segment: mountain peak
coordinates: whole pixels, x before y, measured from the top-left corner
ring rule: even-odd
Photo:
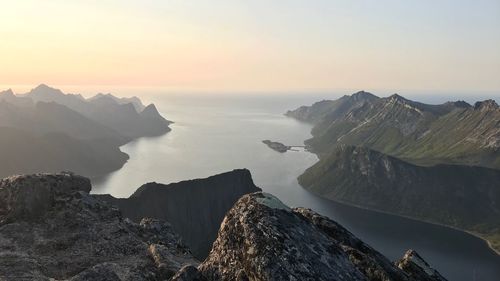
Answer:
[[[1,90],[0,95],[5,96],[3,95],[8,96],[12,97],[15,96],[14,91],[13,93],[12,89],[8,89],[4,91],[2,91]]]
[[[489,100],[480,101],[475,103],[474,108],[475,110],[488,111],[493,110],[497,110],[499,109],[499,105],[497,104],[495,100],[491,99],[487,99]]]
[[[355,100],[369,100],[378,98],[378,97],[370,93],[363,90],[361,91],[359,91],[351,95],[351,99],[352,98]]]
[[[46,84],[42,83],[43,84],[40,84],[36,87],[32,90],[58,90],[56,89],[51,87]]]
[[[409,100],[400,95],[396,93],[394,94],[390,96],[389,95],[389,100],[404,102],[406,102]]]
[[[417,280],[442,281],[430,275],[418,275],[421,279],[411,279],[407,277],[411,272],[397,267],[382,255],[337,223],[308,209],[302,208],[290,208],[273,196],[260,191],[242,196],[226,215],[220,228],[217,238],[207,259],[196,269],[192,269],[192,275],[201,274],[208,280],[354,280]],[[419,270],[419,264],[410,264]],[[173,280],[195,280],[190,278],[182,279]],[[421,264],[427,264],[423,259]]]
[[[160,115],[156,107],[153,103],[152,103],[145,107],[141,113],[143,115],[155,116]]]
[[[462,100],[457,100],[459,101],[447,102],[446,101],[445,105],[450,105],[460,108],[467,108],[472,106],[468,103]]]
[[[43,97],[56,96],[62,96],[66,95],[60,90],[55,88],[53,88],[45,84],[40,84],[29,92],[28,94],[30,95]]]

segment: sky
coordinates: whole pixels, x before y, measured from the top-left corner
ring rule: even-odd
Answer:
[[[0,0],[0,85],[35,85],[41,83],[52,85],[115,85],[135,87],[156,87],[184,91],[323,91],[342,89],[481,92],[486,91],[500,92],[500,0],[494,0],[407,0],[245,0],[79,0],[18,0],[14,1]]]

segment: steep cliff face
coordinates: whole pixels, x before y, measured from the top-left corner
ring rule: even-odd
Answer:
[[[423,280],[436,281],[445,280],[435,271],[427,275],[431,268],[425,263],[414,263],[415,259],[405,259],[407,265],[398,267],[336,223],[308,209],[299,208],[291,209],[271,195],[259,192],[243,196],[228,213],[224,219],[217,238],[208,257],[197,269],[191,266],[183,268],[172,280],[351,280]]]
[[[185,265],[198,264],[187,248],[180,243],[178,237],[172,230],[170,225],[153,219],[144,219],[138,224],[123,218],[117,209],[89,195],[90,183],[88,179],[70,174],[39,174],[27,176],[16,176],[0,180],[0,279],[7,280],[166,280]]]
[[[452,226],[480,233],[486,237],[498,232],[500,225],[500,170],[478,167],[454,165],[440,165],[429,167],[417,166],[367,148],[341,145],[330,154],[308,169],[299,177],[299,183],[308,190],[325,198],[350,204]]]
[[[213,176],[208,178],[184,181],[167,185],[155,183],[149,183],[142,186],[131,196],[126,199],[119,199],[108,196],[97,196],[115,205],[123,212],[124,216],[136,221],[144,217],[153,217],[170,222],[175,230],[180,234],[186,244],[190,246],[196,256],[202,258],[207,255],[216,236],[220,225],[226,213],[240,197],[246,194],[261,190],[254,185],[250,172],[245,169],[241,169]]]

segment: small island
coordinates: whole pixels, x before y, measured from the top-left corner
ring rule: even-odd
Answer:
[[[263,140],[262,142],[268,146],[270,148],[281,153],[284,153],[291,149],[291,146],[287,146],[282,143],[278,142],[274,142],[269,140]]]

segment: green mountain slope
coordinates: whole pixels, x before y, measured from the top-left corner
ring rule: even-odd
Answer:
[[[471,231],[491,240],[496,249],[500,251],[500,239],[493,239],[494,235],[500,233],[500,171],[488,168],[459,165],[438,165],[430,167],[417,166],[367,148],[341,145],[336,148],[329,156],[322,159],[303,173],[299,178],[299,183],[308,190],[328,199],[362,207],[415,218],[435,223],[443,224]]]
[[[354,205],[455,227],[473,232],[488,240],[495,249],[500,251],[500,109],[494,100],[479,101],[473,106],[461,101],[432,105],[412,101],[396,95],[381,99],[364,91],[332,101],[325,101],[287,112],[286,115],[304,121],[314,123],[313,138],[306,141],[308,148],[319,156],[320,161],[299,177],[300,184],[310,191],[326,198]]]
[[[337,144],[357,145],[367,147],[405,160],[419,165],[430,165],[442,163],[475,165],[494,168],[500,168],[500,110],[497,104],[492,100],[479,102],[472,106],[464,102],[450,102],[439,105],[428,105],[408,100],[398,95],[394,95],[386,98],[379,98],[361,91],[351,96],[346,96],[334,101],[326,101],[307,107],[303,107],[286,113],[287,116],[314,123],[313,138],[306,141],[312,151],[317,153],[321,157],[328,155]],[[358,98],[361,92],[365,99]]]

